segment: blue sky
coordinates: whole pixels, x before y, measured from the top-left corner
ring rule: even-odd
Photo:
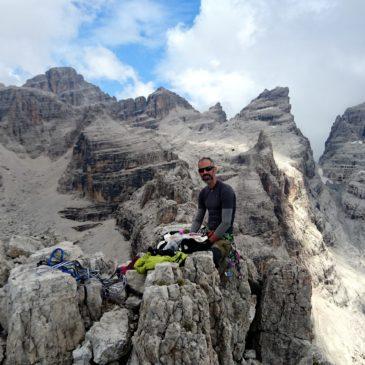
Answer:
[[[202,112],[219,101],[230,118],[236,114],[263,90],[281,86],[289,86],[292,109],[297,125],[310,140],[316,157],[320,154],[335,118],[347,108],[365,101],[365,0],[353,0],[181,0],[0,0],[0,81],[8,85],[22,85],[26,79],[45,72],[50,66],[71,65],[88,80],[119,99],[149,94],[159,86],[164,86],[184,97]]]

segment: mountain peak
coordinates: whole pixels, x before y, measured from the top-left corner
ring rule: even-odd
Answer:
[[[265,89],[259,96],[251,101],[249,105],[242,109],[238,116],[245,119],[255,119],[272,122],[274,122],[282,118],[283,114],[290,113],[291,109],[289,98],[289,89],[286,87],[277,87],[271,90]]]
[[[185,109],[193,110],[194,109],[187,100],[183,98],[177,94],[163,87],[159,87],[156,91],[149,95],[147,99],[147,104],[146,113],[150,116],[156,118],[163,117],[167,115],[172,109],[176,109],[178,107]]]
[[[110,96],[102,92],[99,87],[85,81],[83,76],[77,72],[73,67],[55,67],[50,69],[43,74],[38,75],[26,81],[26,83],[22,86],[26,87],[35,88],[54,93],[63,101],[76,106],[92,104],[112,100]]]

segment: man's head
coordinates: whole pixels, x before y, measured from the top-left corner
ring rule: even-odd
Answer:
[[[198,169],[201,179],[205,182],[211,187],[215,187],[214,186],[216,182],[216,176],[217,168],[215,165],[213,160],[209,157],[202,157],[198,162]]]

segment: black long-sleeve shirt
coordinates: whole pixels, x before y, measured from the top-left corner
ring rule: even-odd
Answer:
[[[220,238],[226,233],[232,233],[236,207],[236,198],[235,193],[231,186],[219,180],[217,180],[216,184],[212,190],[207,186],[200,191],[198,203],[198,210],[191,227],[191,232],[197,232],[202,223],[207,209],[208,211],[208,228],[213,231]]]

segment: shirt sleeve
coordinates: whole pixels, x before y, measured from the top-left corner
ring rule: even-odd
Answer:
[[[235,202],[236,198],[234,190],[229,186],[227,186],[227,187],[223,189],[221,194],[222,214],[222,220],[221,222],[215,231],[215,235],[221,238],[231,226],[232,220],[233,211],[235,206]]]
[[[223,190],[221,194],[222,209],[233,209],[235,204],[236,197],[233,189],[229,186]]]
[[[199,195],[198,202],[198,210],[193,220],[192,225],[190,231],[196,233],[200,228],[204,218],[206,212],[206,208],[203,197],[203,191],[201,191]]]
[[[217,237],[222,238],[223,236],[229,228],[230,228],[232,219],[233,209],[222,209],[222,221],[214,232]]]

